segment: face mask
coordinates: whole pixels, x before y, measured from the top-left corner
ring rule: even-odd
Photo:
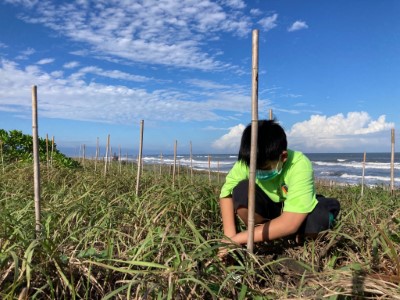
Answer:
[[[282,168],[282,167],[278,170],[280,159],[279,160],[274,170],[256,170],[256,178],[259,180],[264,180],[262,181],[270,180],[281,174]]]

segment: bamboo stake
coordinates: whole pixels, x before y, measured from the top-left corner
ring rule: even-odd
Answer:
[[[108,160],[109,150],[110,138],[110,134],[108,134],[106,145],[106,150],[104,162],[104,176],[108,175],[107,174],[107,168]]]
[[[272,109],[269,109],[269,120],[272,120],[273,118],[273,114]]]
[[[361,197],[363,197],[364,193],[364,185],[365,171],[366,157],[366,153],[365,151],[363,157],[362,172],[362,177],[361,192]]]
[[[254,219],[255,209],[255,181],[256,171],[257,149],[258,127],[258,36],[259,30],[253,30],[252,35],[252,106],[251,138],[250,163],[249,178],[248,201],[248,235],[247,248],[250,253],[253,253],[254,245],[254,229],[255,223]]]
[[[143,139],[143,134],[144,120],[141,120],[140,125],[140,138],[139,149],[139,153],[137,163],[138,163],[137,168],[137,173],[136,192],[136,196],[140,195],[139,194],[139,188],[141,172],[142,164],[142,157]]]
[[[220,182],[220,162],[218,159],[217,164],[217,181],[219,185]]]
[[[122,166],[121,162],[122,164],[121,157],[121,145],[119,145],[119,154],[118,158],[119,166],[119,171],[120,175],[122,171]]]
[[[163,160],[162,151],[160,154],[160,178],[162,174],[162,170]]]
[[[395,190],[394,181],[394,163],[395,145],[395,130],[396,129],[392,128],[391,133],[391,186],[391,195],[394,195],[394,188]]]
[[[4,141],[0,140],[0,155],[1,157],[2,171],[4,175],[5,170],[4,165],[3,152],[3,148],[2,144],[3,146],[3,142]]]
[[[83,143],[83,147],[82,150],[83,148],[82,157],[82,163],[85,168],[86,149],[86,145],[84,144]]]
[[[51,168],[53,165],[53,161],[54,147],[55,143],[54,136],[52,136],[51,152],[50,161]]]
[[[173,170],[172,174],[173,178],[173,188],[175,185],[175,177],[176,167],[176,163],[177,147],[177,140],[175,140],[174,149],[174,159]]]
[[[192,153],[192,141],[190,141],[190,168],[191,180],[191,184],[193,184],[193,168]]]
[[[49,168],[49,147],[48,134],[46,134],[46,164],[48,170]]]
[[[97,163],[99,155],[99,139],[97,136],[96,143],[96,147],[95,162],[95,173],[97,170]]]
[[[33,143],[33,147],[34,169],[34,193],[35,201],[34,199],[35,205],[35,223],[36,239],[40,238],[41,226],[41,222],[40,217],[41,213],[40,202],[40,167],[39,154],[38,131],[38,127],[37,104],[37,86],[32,86],[32,121]]]
[[[211,157],[212,156],[208,155],[208,170],[209,184],[211,184]]]

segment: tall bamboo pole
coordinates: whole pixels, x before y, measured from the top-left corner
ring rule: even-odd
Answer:
[[[0,153],[1,159],[2,169],[3,175],[5,171],[4,166],[3,152],[3,148],[2,144],[3,146],[3,142],[4,141],[0,140]]]
[[[208,170],[209,184],[211,184],[211,157],[212,156],[208,155]]]
[[[96,142],[96,147],[95,162],[95,171],[97,171],[97,165],[99,154],[99,137],[97,137]]]
[[[142,159],[143,141],[143,134],[144,120],[141,120],[140,125],[140,138],[139,149],[139,153],[137,161],[137,172],[136,191],[136,196],[140,195],[139,194],[139,188],[141,172],[142,164]]]
[[[364,191],[364,187],[365,171],[366,157],[366,153],[365,151],[363,157],[362,172],[362,177],[361,192],[361,197],[363,197]]]
[[[160,176],[161,178],[162,170],[163,160],[162,151],[160,154]]]
[[[175,177],[176,167],[176,163],[177,147],[177,140],[175,140],[174,149],[174,159],[173,170],[172,174],[173,178],[173,188],[175,185]]]
[[[49,168],[49,143],[48,134],[46,134],[46,164],[48,170]]]
[[[254,219],[255,209],[255,182],[256,172],[257,150],[258,126],[258,39],[259,30],[253,30],[252,35],[252,104],[251,139],[250,167],[249,174],[248,204],[248,235],[247,248],[250,253],[253,253],[254,243],[254,229],[255,223]]]
[[[393,196],[395,187],[394,184],[394,162],[395,144],[395,130],[396,129],[392,128],[391,133],[391,193]]]
[[[107,168],[108,160],[109,150],[110,138],[110,134],[108,134],[106,145],[106,150],[104,162],[104,176],[108,175],[107,174]]]
[[[217,164],[217,181],[219,185],[220,182],[220,162],[218,159]]]
[[[41,228],[41,222],[40,218],[41,213],[40,204],[40,167],[39,154],[38,131],[38,127],[37,104],[37,86],[32,86],[32,125],[33,147],[34,169],[34,185],[35,219],[35,224],[36,236],[37,240],[40,236]]]
[[[53,165],[53,157],[54,151],[55,139],[53,135],[52,138],[51,151],[50,162],[51,168]]]
[[[84,143],[83,146],[82,159],[82,163],[85,168],[85,164],[86,152],[86,146]]]
[[[193,183],[193,167],[192,152],[192,141],[190,141],[190,168],[191,180],[192,185]]]
[[[119,172],[121,175],[122,170],[122,166],[121,153],[121,145],[119,145],[119,153],[118,157],[119,167]]]

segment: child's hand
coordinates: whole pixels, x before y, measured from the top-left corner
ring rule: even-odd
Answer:
[[[228,252],[228,248],[226,247],[220,247],[218,252],[217,257],[220,258],[218,259],[222,261],[224,259]]]

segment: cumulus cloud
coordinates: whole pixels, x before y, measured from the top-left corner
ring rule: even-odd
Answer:
[[[289,144],[293,147],[298,147],[307,152],[330,151],[334,152],[355,149],[363,146],[366,148],[370,147],[374,149],[381,145],[386,144],[390,141],[386,136],[386,132],[394,127],[394,123],[387,123],[384,114],[374,121],[367,112],[350,112],[346,115],[340,114],[328,117],[323,115],[312,115],[310,119],[306,121],[294,124],[288,133]]]
[[[57,2],[43,1],[37,2],[29,12],[21,17],[26,22],[37,24],[41,24],[74,41],[85,43],[89,52],[136,62],[206,70],[212,70],[225,68],[229,65],[217,60],[214,56],[209,54],[209,49],[204,48],[204,41],[216,38],[221,34],[226,33],[244,37],[251,32],[251,19],[241,10],[246,6],[242,0],[227,0],[220,2],[189,0],[185,1],[160,1],[156,0],[136,1],[126,1],[118,0],[111,2],[89,2],[85,1],[69,2]],[[30,6],[30,1],[14,1],[14,4]]]
[[[236,9],[242,9],[246,7],[246,3],[245,5],[244,1],[240,0],[226,0],[225,3],[226,5]]]
[[[234,152],[238,150],[240,146],[240,142],[242,134],[245,128],[245,125],[241,124],[236,125],[236,126],[229,128],[229,132],[216,140],[212,143],[212,147],[218,150],[224,150],[228,152],[230,151],[234,151]]]
[[[262,14],[262,11],[259,9],[251,9],[250,12],[250,14],[254,16],[258,16]]]
[[[46,59],[42,59],[37,62],[38,65],[42,65],[49,64],[54,62],[54,59],[52,58],[44,58]]]
[[[36,52],[33,48],[28,48],[25,50],[20,52],[20,54],[15,58],[19,60],[24,60],[29,58],[30,56]]]
[[[77,67],[81,64],[80,63],[76,61],[73,61],[66,63],[62,66],[67,69],[72,69]]]
[[[262,19],[257,23],[262,26],[263,30],[268,31],[276,27],[277,26],[276,22],[278,18],[278,14],[276,13],[271,16],[266,17]]]
[[[308,28],[308,24],[307,26],[306,22],[302,21],[298,20],[300,21],[295,21],[288,29],[289,32],[297,31],[299,30],[306,29]]]
[[[219,90],[207,93],[202,90],[190,89],[191,90],[163,89],[147,90],[143,88],[134,88],[122,85],[114,85],[98,83],[91,78],[86,78],[90,73],[100,74],[118,79],[131,80],[139,80],[143,78],[129,77],[135,75],[112,70],[106,70],[95,67],[82,68],[75,73],[64,75],[62,71],[47,72],[41,69],[41,65],[30,65],[22,68],[15,62],[2,59],[0,63],[0,89],[2,93],[0,110],[5,111],[18,107],[20,113],[30,114],[31,105],[30,96],[30,88],[32,84],[38,85],[39,113],[42,117],[92,121],[107,123],[116,123],[131,124],[132,120],[143,119],[150,121],[171,121],[178,122],[201,121],[214,121],[223,120],[233,113],[242,113],[248,110],[249,95],[247,88],[235,86],[225,90]],[[260,101],[261,105],[265,105],[264,101]]]
[[[74,75],[75,77],[79,77],[83,76],[88,73],[95,74],[104,77],[115,79],[125,80],[129,81],[140,82],[145,82],[150,80],[152,79],[144,76],[143,76],[131,74],[117,70],[104,70],[101,68],[93,66],[88,66],[90,67],[85,67],[81,69],[76,73]]]

